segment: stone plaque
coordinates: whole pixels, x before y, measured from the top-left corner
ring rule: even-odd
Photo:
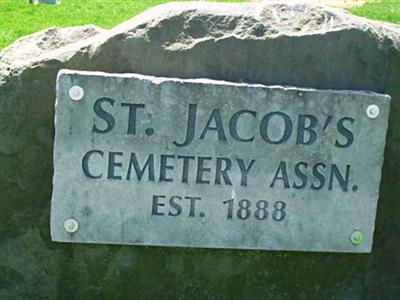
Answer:
[[[55,126],[54,175],[51,214],[51,232],[53,241],[168,246],[343,252],[371,252],[390,101],[390,96],[360,91],[320,90],[216,81],[204,79],[186,80],[145,76],[136,74],[113,74],[62,70],[58,76]]]
[[[29,3],[37,5],[38,4],[58,4],[61,2],[58,0],[29,0]]]

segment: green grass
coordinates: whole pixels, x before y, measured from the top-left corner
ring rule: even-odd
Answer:
[[[28,0],[0,0],[0,49],[11,43],[19,37],[53,26],[60,26],[65,27],[74,25],[95,24],[101,27],[109,28],[126,19],[141,12],[151,6],[169,1],[167,0],[136,0],[132,1],[120,0],[62,0],[60,5],[34,5],[28,4]]]
[[[369,1],[364,5],[360,7],[355,7],[350,10],[353,14],[373,19],[400,24],[400,0],[376,0],[372,1]]]
[[[148,8],[161,3],[169,2],[171,0],[61,0],[61,4],[57,5],[34,5],[28,4],[28,0],[0,0],[0,49],[10,44],[18,38],[25,35],[53,26],[67,27],[68,26],[88,24],[95,24],[104,28],[110,28],[133,16],[138,14]],[[384,0],[380,1],[373,1],[361,7],[351,9],[352,13],[370,18],[383,20],[391,22],[400,23],[400,0]],[[243,2],[247,0],[217,0],[215,1],[238,2]]]

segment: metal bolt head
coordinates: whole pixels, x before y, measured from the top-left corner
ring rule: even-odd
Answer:
[[[362,243],[363,242],[364,236],[362,232],[358,230],[357,230],[353,231],[353,232],[350,237],[350,240],[353,245],[358,245]]]
[[[368,106],[366,112],[367,116],[371,119],[373,119],[377,118],[380,112],[380,108],[377,105],[373,104]]]
[[[81,86],[76,85],[74,86],[72,86],[69,90],[69,95],[72,100],[77,101],[81,100],[84,96],[84,91]]]
[[[79,224],[76,220],[71,218],[72,219],[69,219],[65,220],[64,224],[64,228],[66,232],[71,233],[75,233],[79,228]]]

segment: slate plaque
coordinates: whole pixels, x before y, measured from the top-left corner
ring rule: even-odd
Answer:
[[[55,127],[54,172],[51,214],[51,232],[53,241],[168,246],[342,252],[371,252],[390,101],[389,96],[369,92],[326,90],[235,83],[203,79],[189,80],[153,77],[134,74],[112,74],[63,70],[58,74]]]

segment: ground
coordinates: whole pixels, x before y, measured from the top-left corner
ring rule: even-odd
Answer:
[[[365,5],[359,6],[355,6],[349,10],[354,14],[374,19],[400,24],[400,0],[376,0],[374,1],[368,1]]]
[[[141,12],[149,7],[162,3],[168,2],[171,0],[134,0],[130,1],[112,0],[92,0],[88,1],[76,0],[62,0],[60,5],[34,5],[28,4],[28,0],[0,0],[0,49],[10,44],[18,38],[25,35],[53,26],[60,26],[64,27],[73,25],[94,24],[104,28],[110,28],[123,21]],[[344,7],[357,15],[400,24],[400,0],[314,0],[320,2],[324,2],[332,5]],[[243,2],[247,0],[214,0],[214,1],[237,2]]]

